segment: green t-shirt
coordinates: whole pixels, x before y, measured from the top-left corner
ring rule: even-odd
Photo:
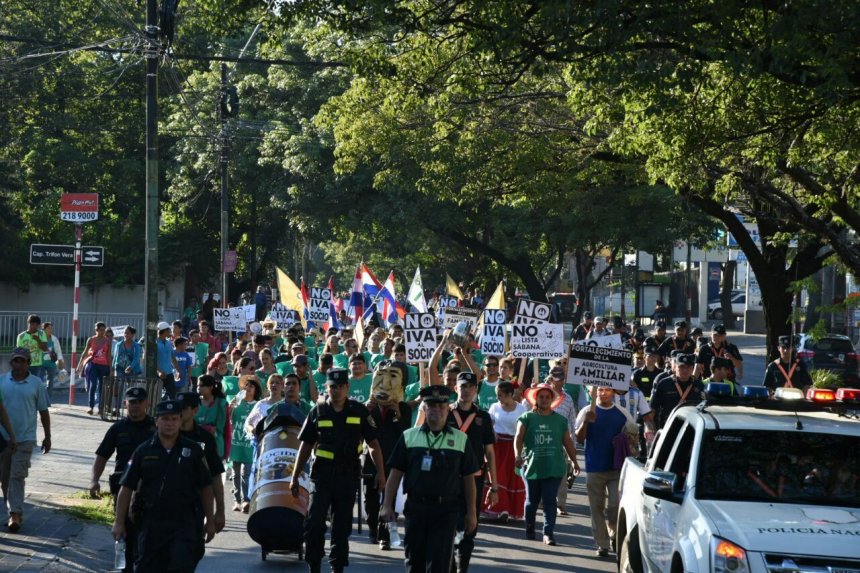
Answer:
[[[232,433],[229,460],[233,462],[237,462],[245,464],[249,464],[253,463],[253,450],[249,436],[246,433],[243,426],[251,410],[256,402],[249,402],[242,400],[232,409],[231,414]]]
[[[381,362],[388,358],[382,353],[378,353],[376,354],[372,354],[370,361],[370,369],[375,371],[376,366]]]
[[[366,374],[361,378],[349,377],[349,397],[362,403],[366,402],[369,399],[372,381],[372,374]]]
[[[291,361],[284,361],[275,363],[275,367],[279,374],[285,376],[294,372],[294,368]],[[316,370],[318,366],[317,362],[309,357],[308,360],[308,366],[310,370]]]
[[[578,405],[579,396],[582,386],[577,384],[572,384],[564,383],[564,391],[572,398],[574,405]]]
[[[314,370],[312,375],[314,383],[316,386],[319,394],[325,394],[325,385],[327,377],[326,373],[321,372],[318,370]]]
[[[38,367],[42,366],[43,360],[43,352],[39,346],[39,342],[47,343],[47,337],[44,331],[38,330],[36,333],[31,335],[27,330],[17,336],[16,346],[26,348],[30,351],[31,356],[30,363],[30,367]]]
[[[348,365],[349,356],[344,352],[338,354],[333,357],[333,366],[337,368],[348,368],[349,364]],[[371,356],[369,352],[365,351],[361,352],[365,359],[365,363],[370,370],[371,364]]]
[[[481,384],[477,399],[479,406],[482,410],[488,410],[492,404],[498,402],[498,399],[496,395],[496,389],[501,380],[501,379],[495,383],[490,383],[485,379]]]
[[[223,390],[225,395],[228,402],[232,400],[239,392],[239,385],[238,387],[239,377],[237,376],[224,376],[221,381]]]
[[[208,364],[208,360],[209,344],[205,343],[197,343],[193,350],[196,360],[195,364],[190,373],[192,377],[198,377],[206,372],[206,367]]]
[[[525,426],[524,455],[523,477],[527,479],[562,478],[566,475],[567,467],[567,458],[563,448],[563,437],[568,428],[567,420],[562,416],[554,412],[548,416],[543,416],[533,411],[522,414],[517,421]]]

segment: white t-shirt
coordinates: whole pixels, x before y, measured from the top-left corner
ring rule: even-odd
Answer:
[[[261,400],[255,403],[247,418],[246,419],[244,429],[249,436],[253,434],[253,430],[259,422],[267,416],[271,404],[264,400]],[[250,427],[251,431],[248,431]]]
[[[651,412],[651,408],[642,391],[637,388],[631,388],[626,395],[615,395],[614,400],[615,404],[622,408],[626,409],[634,420],[639,416],[645,416]]]
[[[521,403],[515,403],[515,409],[509,412],[505,411],[500,403],[495,403],[490,406],[488,412],[493,421],[495,433],[500,434],[515,435],[516,431],[517,421],[520,416],[529,410]]]

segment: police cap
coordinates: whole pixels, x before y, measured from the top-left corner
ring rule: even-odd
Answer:
[[[470,384],[477,385],[477,378],[474,373],[470,372],[465,372],[461,371],[457,376],[456,382],[458,386],[465,384]]]
[[[341,368],[332,368],[327,371],[326,378],[326,384],[338,385],[349,384],[349,375],[348,370]]]
[[[658,353],[658,347],[654,345],[646,345],[644,349],[645,354],[654,355]]]
[[[728,358],[718,357],[713,357],[711,361],[711,369],[722,368],[732,368],[733,364]]]
[[[688,325],[686,321],[682,320],[674,322],[674,327],[677,329],[682,328],[686,329]]]
[[[724,324],[714,324],[712,327],[712,333],[717,334],[726,334],[726,328]]]
[[[181,414],[183,407],[183,402],[179,400],[165,400],[158,403],[156,406],[155,416],[157,417],[162,415],[171,414]]]
[[[200,395],[196,392],[190,391],[186,391],[177,393],[176,400],[182,403],[182,408],[194,408],[200,406]]]
[[[422,388],[419,394],[423,402],[430,403],[448,403],[450,395],[450,391],[446,386],[438,385],[433,385]]]
[[[695,366],[695,355],[687,353],[682,353],[677,355],[675,359],[678,365]]]
[[[778,342],[779,346],[783,348],[790,348],[791,346],[791,336],[789,335],[784,335],[779,337]]]
[[[146,388],[139,386],[134,386],[136,387],[131,387],[126,390],[125,395],[126,400],[131,401],[141,401],[147,399],[148,395]]]

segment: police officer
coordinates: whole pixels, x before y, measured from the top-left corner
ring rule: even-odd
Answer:
[[[572,342],[585,340],[587,336],[593,327],[593,317],[591,311],[584,311],[582,317],[582,321],[574,330],[572,337]]]
[[[654,332],[651,336],[647,337],[644,343],[646,347],[650,346],[659,349],[667,337],[666,334],[666,323],[662,320],[656,322]],[[658,354],[658,367],[662,369],[664,366],[664,361],[663,356]]]
[[[200,396],[195,392],[188,391],[177,393],[177,399],[182,405],[180,435],[199,444],[203,450],[206,462],[211,475],[215,506],[214,513],[214,520],[216,532],[223,531],[225,523],[224,493],[222,475],[225,471],[223,463],[218,454],[214,435],[198,425],[195,420],[200,404]]]
[[[426,408],[424,425],[407,430],[397,443],[389,460],[390,472],[380,519],[389,521],[394,518],[394,502],[400,482],[404,479],[404,490],[407,495],[404,511],[406,522],[405,548],[407,573],[448,573],[452,560],[453,539],[461,510],[465,510],[465,531],[471,533],[477,528],[477,497],[474,474],[481,468],[464,433],[447,424],[449,391],[446,386],[435,385],[422,388],[419,394]]]
[[[307,416],[299,436],[301,444],[293,470],[291,486],[292,495],[299,496],[299,475],[314,450],[314,458],[310,474],[312,485],[309,508],[304,526],[305,558],[311,573],[320,573],[324,549],[327,514],[331,508],[332,528],[329,559],[333,572],[341,573],[348,564],[348,539],[352,524],[352,517],[360,471],[359,449],[362,441],[368,444],[375,467],[384,467],[379,445],[376,424],[365,405],[349,398],[349,372],[342,367],[328,370],[326,382],[327,398],[320,400]],[[377,472],[376,477],[377,490],[385,489],[385,472]]]
[[[99,497],[100,487],[99,481],[109,459],[116,452],[114,471],[109,477],[108,485],[115,504],[120,490],[120,480],[132,455],[138,446],[151,439],[155,430],[155,420],[147,414],[149,402],[146,389],[142,387],[131,387],[126,390],[125,394],[127,417],[114,423],[108,430],[97,449],[92,468],[92,477],[90,485],[90,495],[95,498]],[[126,520],[126,572],[132,571],[135,555],[136,530],[130,520]]]
[[[696,348],[692,339],[688,335],[688,325],[684,320],[675,322],[675,332],[674,336],[668,337],[662,342],[658,348],[658,352],[661,356],[665,357],[669,356],[672,351],[680,351],[684,353],[694,353]]]
[[[662,372],[657,368],[658,356],[656,346],[646,346],[644,350],[645,358],[645,362],[643,366],[633,371],[631,378],[631,384],[639,388],[643,393],[646,399],[650,399],[656,377]]]
[[[701,383],[693,378],[692,374],[695,363],[695,356],[691,354],[680,354],[676,356],[673,375],[660,381],[655,388],[650,403],[651,407],[654,412],[655,424],[658,430],[664,426],[669,416],[676,406],[683,403],[699,403],[704,397],[704,388]]]
[[[471,372],[460,372],[457,377],[457,402],[452,404],[447,423],[465,433],[475,456],[482,468],[487,470],[491,485],[488,495],[492,504],[497,503],[498,492],[494,445],[495,441],[492,419],[486,411],[479,409],[475,402],[478,392],[476,375]],[[457,561],[456,568],[452,568],[452,572],[467,573],[474,547],[477,525],[474,531],[468,533],[465,527],[466,508],[462,507],[457,531],[463,535],[455,544]],[[484,487],[484,471],[475,474],[475,485],[477,496],[476,515],[479,510]]]
[[[779,358],[768,364],[765,374],[763,384],[773,394],[776,389],[781,387],[798,388],[805,392],[807,388],[813,384],[811,377],[806,367],[796,356],[792,347],[792,336],[779,336],[778,342]]]
[[[138,526],[137,541],[138,554],[134,566],[135,573],[162,572],[193,572],[204,553],[203,530],[205,526],[206,543],[216,535],[212,507],[212,480],[199,444],[180,436],[182,402],[175,400],[166,400],[158,404],[156,410],[156,434],[136,449],[120,482],[121,487],[117,501],[115,521],[111,532],[116,540],[127,537],[126,521],[133,491],[136,497],[131,517]],[[198,511],[199,506],[205,508],[205,524]]]
[[[696,367],[694,375],[701,378],[707,378],[711,376],[710,364],[715,357],[723,358],[730,361],[730,373],[729,377],[732,381],[741,380],[743,376],[743,359],[736,345],[726,341],[726,327],[722,324],[715,324],[712,328],[710,341],[697,349]]]

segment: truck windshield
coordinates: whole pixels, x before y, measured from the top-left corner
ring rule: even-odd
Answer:
[[[705,432],[699,462],[696,497],[700,499],[753,500],[773,502],[860,507],[860,436],[747,430],[712,430]]]

